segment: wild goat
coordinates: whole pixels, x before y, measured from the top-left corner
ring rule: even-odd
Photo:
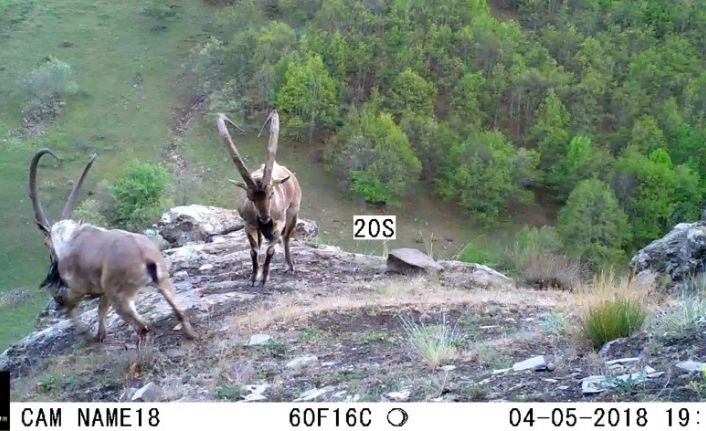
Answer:
[[[158,248],[145,236],[115,229],[109,230],[70,219],[84,179],[95,159],[95,154],[85,167],[79,179],[74,185],[62,211],[61,220],[53,224],[49,221],[39,200],[36,180],[38,163],[43,155],[48,154],[58,160],[57,156],[49,149],[40,149],[32,158],[29,171],[29,188],[36,224],[42,233],[50,255],[50,272],[40,286],[48,288],[57,304],[77,323],[76,317],[77,305],[86,297],[99,297],[97,341],[103,341],[106,335],[105,320],[110,304],[114,307],[117,313],[136,330],[142,342],[150,330],[135,310],[134,299],[137,293],[143,286],[154,284],[169,304],[181,323],[183,333],[190,338],[197,337],[184,313],[175,303],[175,291],[169,278],[167,266]]]
[[[268,240],[265,260],[262,270],[261,287],[265,286],[269,273],[269,266],[277,244],[283,239],[285,258],[289,271],[294,271],[294,266],[290,252],[290,238],[297,223],[302,194],[300,186],[294,174],[285,167],[276,163],[275,159],[277,150],[279,130],[279,116],[275,110],[269,115],[270,131],[266,162],[258,169],[251,173],[247,169],[229,133],[226,122],[233,124],[222,112],[217,115],[217,126],[232,159],[245,183],[230,181],[246,191],[239,196],[238,211],[245,222],[245,231],[251,248],[252,268],[250,287],[254,286],[257,278],[259,262],[258,257],[262,236]]]

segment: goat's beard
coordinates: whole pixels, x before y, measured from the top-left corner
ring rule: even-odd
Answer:
[[[261,223],[258,218],[258,228],[262,233],[268,241],[272,241],[274,237],[275,232],[274,231],[274,221],[272,218],[267,224]]]
[[[69,287],[61,277],[58,268],[58,263],[53,260],[50,264],[48,273],[46,277],[40,285],[40,288],[46,288],[50,291],[54,298],[57,303],[61,301],[56,301],[56,297],[64,290]]]

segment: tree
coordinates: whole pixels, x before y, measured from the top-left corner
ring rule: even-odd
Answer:
[[[453,144],[447,154],[435,184],[438,195],[447,200],[454,200],[469,211],[480,221],[486,224],[493,224],[511,199],[521,189],[514,183],[513,170],[515,150],[504,135],[497,131],[474,132],[467,140]]]
[[[636,120],[631,133],[631,145],[642,150],[644,153],[648,154],[657,149],[666,149],[666,141],[664,135],[655,118],[649,115],[645,115]]]
[[[624,256],[623,248],[628,242],[630,235],[626,216],[621,209],[615,196],[609,185],[599,179],[588,179],[579,183],[569,196],[566,206],[560,210],[557,225],[558,232],[567,252],[572,256],[587,262],[595,268],[608,263],[612,263]]]
[[[436,96],[436,88],[430,83],[410,69],[406,69],[395,78],[392,84],[389,96],[389,104],[392,112],[396,115],[400,115],[405,112],[410,112],[421,115],[429,116],[433,116],[433,107]]]
[[[543,103],[541,104],[536,122],[530,131],[531,138],[538,146],[540,153],[542,167],[546,169],[552,166],[557,162],[559,155],[564,154],[569,140],[569,129],[570,115],[552,88],[548,93]]]
[[[556,199],[561,202],[565,201],[570,193],[580,181],[594,177],[599,178],[603,178],[610,168],[612,163],[612,158],[608,152],[593,145],[590,137],[580,135],[572,138],[565,153],[549,172],[549,176],[548,183],[554,191]]]
[[[377,204],[389,204],[409,190],[418,179],[421,169],[421,164],[415,155],[405,134],[394,122],[390,113],[377,113],[365,108],[361,112],[352,107],[343,127],[336,136],[335,142],[327,148],[327,159],[339,172],[346,173],[350,191],[363,197],[369,202]]]
[[[308,129],[308,143],[312,144],[315,131],[323,129],[332,130],[338,120],[337,91],[339,86],[329,74],[320,56],[311,54],[301,61],[295,60],[289,62],[286,72],[285,82],[278,91],[276,97],[276,105],[286,116],[286,127],[294,131],[294,136],[301,139],[304,129]]]

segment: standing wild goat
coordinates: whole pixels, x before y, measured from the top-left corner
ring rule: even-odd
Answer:
[[[36,223],[43,235],[50,254],[50,271],[40,287],[47,287],[58,305],[68,312],[75,323],[77,306],[84,297],[99,297],[97,341],[103,341],[106,335],[105,320],[110,304],[114,307],[117,313],[137,331],[142,341],[150,330],[136,312],[133,300],[139,290],[146,285],[155,285],[174,311],[182,326],[183,333],[190,338],[197,337],[183,311],[174,302],[175,292],[168,275],[168,268],[158,248],[145,236],[120,230],[109,230],[70,219],[84,179],[96,157],[90,159],[72,190],[63,209],[61,220],[52,224],[48,219],[38,198],[36,179],[37,167],[41,157],[47,153],[58,160],[55,154],[49,149],[41,149],[32,158],[29,173],[29,189]]]
[[[251,173],[247,169],[228,131],[226,121],[233,123],[222,113],[217,116],[217,126],[220,133],[235,165],[245,183],[230,181],[246,191],[239,197],[238,212],[245,222],[245,230],[251,247],[252,269],[250,285],[255,286],[259,264],[258,255],[263,235],[268,241],[265,261],[262,270],[261,286],[265,285],[269,272],[269,266],[277,244],[283,239],[286,263],[289,271],[295,271],[290,252],[290,238],[298,220],[302,193],[295,175],[285,167],[277,164],[275,160],[277,149],[279,129],[279,118],[277,112],[273,111],[268,119],[271,123],[266,162],[258,169]]]

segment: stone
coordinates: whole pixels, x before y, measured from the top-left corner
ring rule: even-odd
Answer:
[[[699,372],[703,371],[706,365],[705,363],[691,360],[683,361],[676,364],[676,367],[682,370],[689,372]]]
[[[255,334],[250,337],[250,338],[247,344],[249,346],[253,346],[264,345],[268,343],[272,338],[270,335],[266,334]]]
[[[294,402],[309,401],[313,400],[324,394],[333,390],[333,387],[328,386],[320,389],[314,388],[308,390],[301,394],[297,399],[293,400]]]
[[[304,356],[298,357],[290,361],[286,365],[286,367],[291,369],[298,370],[312,366],[318,363],[318,356],[308,355]]]
[[[387,260],[387,269],[392,272],[405,274],[424,273],[435,273],[443,270],[443,267],[432,258],[419,250],[410,248],[399,248],[389,252]]]
[[[513,371],[536,370],[546,369],[546,362],[544,356],[540,355],[520,362],[515,363],[512,367]]]
[[[146,237],[152,241],[160,250],[164,250],[170,248],[171,244],[157,231],[153,229],[146,229],[143,233]]]
[[[606,391],[614,388],[625,382],[632,381],[632,383],[641,383],[651,378],[657,378],[665,373],[660,372],[656,372],[650,367],[646,367],[642,371],[610,377],[599,375],[587,377],[581,380],[582,386],[582,392],[585,394],[594,394]]]
[[[267,399],[264,395],[260,394],[248,394],[243,398],[242,402],[246,402],[263,401]]]
[[[155,383],[149,382],[144,386],[136,391],[130,400],[134,402],[136,401],[153,402],[158,401],[161,396],[162,391]]]
[[[132,400],[133,397],[137,391],[137,390],[138,389],[130,387],[132,388],[128,388],[119,396],[119,401],[124,402]]]
[[[704,273],[706,262],[703,258],[706,253],[706,219],[693,223],[680,223],[674,226],[671,231],[661,238],[655,240],[636,253],[629,262],[629,267],[635,279],[640,280],[658,279],[665,278],[668,282],[663,284],[667,289],[683,287],[692,279],[694,275]]]
[[[453,365],[444,365],[446,366],[442,366],[441,369],[442,371],[449,372],[455,370],[457,367]]]
[[[315,221],[303,219],[299,219],[295,227],[293,234],[293,238],[301,240],[306,240],[311,239],[317,236],[319,232],[319,228],[317,223]]]
[[[164,213],[158,223],[158,230],[162,237],[174,246],[182,246],[190,242],[201,241],[209,242],[214,235],[221,235],[239,230],[244,227],[244,222],[236,210],[198,205],[187,205],[173,208]]]
[[[389,392],[391,393],[386,394],[386,398],[392,401],[405,401],[409,398],[410,394],[410,390],[406,388],[406,390],[394,392]]]

